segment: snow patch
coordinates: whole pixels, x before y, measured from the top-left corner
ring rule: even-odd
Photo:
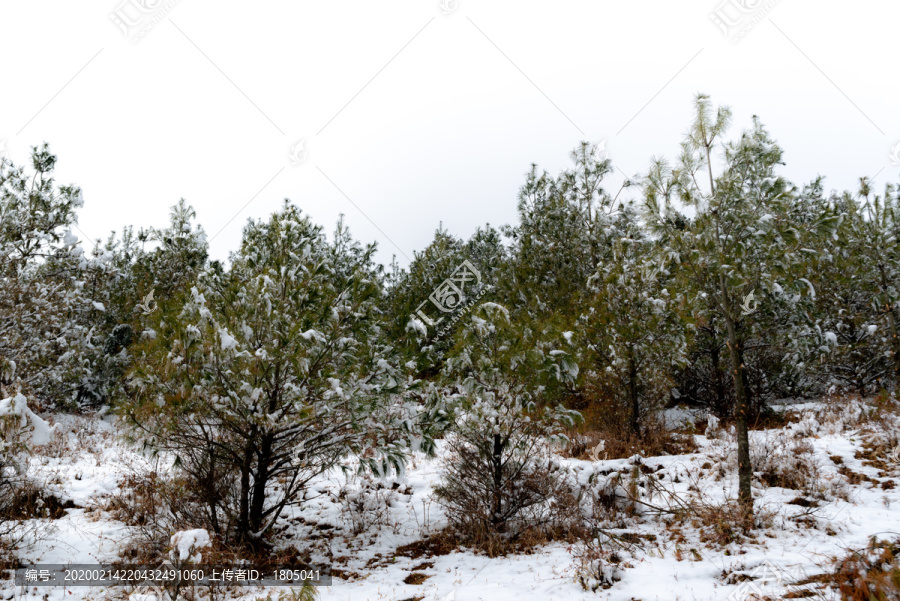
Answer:
[[[183,562],[188,561],[192,563],[199,563],[202,557],[199,550],[210,546],[210,540],[209,533],[204,529],[194,529],[176,532],[170,539],[170,543],[173,547],[173,551],[177,551],[179,561]]]
[[[24,429],[31,425],[30,437],[32,444],[39,446],[44,445],[49,443],[56,428],[51,426],[28,407],[26,397],[19,392],[16,396],[0,400],[0,417],[9,416],[17,416],[21,418],[20,427]]]

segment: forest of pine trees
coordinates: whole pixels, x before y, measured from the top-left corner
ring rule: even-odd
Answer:
[[[360,457],[359,469],[378,475],[402,472],[412,451],[433,452],[437,440],[450,440],[454,461],[444,470],[437,497],[458,532],[480,541],[545,524],[547,501],[561,495],[551,454],[590,432],[626,457],[642,450],[658,453],[676,443],[661,414],[673,405],[699,409],[735,429],[740,510],[746,527],[753,528],[752,455],[748,431],[772,416],[771,403],[781,399],[812,399],[834,389],[869,398],[900,385],[900,191],[861,178],[857,190],[827,191],[824,181],[792,182],[782,177],[783,151],[759,118],[736,136],[730,129],[730,111],[700,94],[678,157],[653,157],[644,175],[609,189],[612,163],[587,142],[573,150],[571,167],[554,176],[532,165],[519,191],[516,222],[497,228],[486,224],[465,240],[441,229],[407,266],[381,266],[373,258],[376,246],[356,241],[342,222],[329,232],[289,201],[271,216],[246,223],[240,245],[225,262],[209,260],[206,234],[184,199],[172,207],[167,227],[127,229],[87,248],[72,234],[83,199],[79,188],[53,180],[56,157],[46,145],[33,149],[30,165],[0,164],[0,400],[0,494],[9,499],[26,476],[16,469],[47,427],[41,415],[91,412],[107,407],[121,419],[127,438],[148,451],[176,457],[193,520],[226,545],[263,550],[278,536],[274,526],[287,507],[304,502],[308,482],[352,455]],[[455,289],[445,287],[453,273],[462,274]]]

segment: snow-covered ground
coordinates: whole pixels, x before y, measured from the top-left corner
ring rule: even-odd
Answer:
[[[686,519],[676,524],[663,515],[641,510],[620,531],[646,535],[644,548],[623,554],[617,583],[591,593],[578,584],[571,545],[556,542],[522,555],[492,558],[461,548],[445,554],[397,553],[399,548],[439,532],[446,524],[441,510],[431,496],[440,474],[440,458],[415,457],[402,480],[383,482],[384,487],[337,471],[318,479],[302,509],[289,512],[284,519],[289,543],[313,548],[313,561],[329,561],[345,576],[320,589],[321,600],[406,600],[501,601],[601,599],[653,601],[747,599],[752,592],[762,591],[774,599],[782,598],[793,582],[827,570],[829,559],[866,545],[872,535],[895,538],[900,530],[900,489],[893,486],[899,473],[896,461],[877,467],[864,463],[869,435],[858,421],[851,404],[826,416],[812,413],[782,429],[751,432],[758,461],[785,461],[805,444],[816,487],[826,499],[816,507],[805,506],[803,493],[778,487],[755,487],[757,509],[770,526],[756,530],[753,537],[724,543],[709,540],[703,525]],[[114,420],[65,416],[53,419],[59,432],[56,440],[31,459],[31,471],[61,498],[75,503],[61,519],[42,521],[43,531],[33,545],[20,551],[24,563],[98,563],[114,561],[133,531],[101,509],[127,474],[162,468],[125,445],[116,435]],[[735,496],[733,453],[728,432],[710,432],[711,436],[695,435],[698,452],[687,455],[642,458],[643,474],[651,474],[658,485],[712,504]],[[81,600],[102,598],[108,593],[95,588],[13,588],[9,582],[0,584],[0,598]],[[634,468],[633,458],[594,462],[564,459],[560,462],[572,471],[574,481],[587,484]],[[247,589],[245,599],[264,598],[268,591]],[[651,506],[665,504],[661,498],[645,497]],[[405,584],[412,573],[419,584]]]

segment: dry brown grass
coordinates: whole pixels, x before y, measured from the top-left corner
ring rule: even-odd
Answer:
[[[75,504],[70,499],[64,502],[54,495],[50,494],[32,481],[28,480],[11,492],[3,502],[3,511],[0,515],[0,519],[7,520],[48,519],[54,520],[64,517],[68,508],[74,508]]]
[[[460,541],[449,529],[412,543],[398,547],[395,551],[395,555],[401,557],[406,557],[414,559],[447,555],[458,549],[460,545]]]
[[[128,473],[121,481],[117,492],[92,509],[93,512],[106,511],[110,516],[134,528],[134,535],[121,549],[120,554],[125,561],[146,564],[154,564],[167,559],[170,536],[176,531],[197,528],[204,528],[212,532],[207,516],[199,506],[187,480],[173,477],[165,477],[153,471]],[[223,547],[217,550],[214,546],[210,552],[219,553],[229,551]]]
[[[671,431],[659,424],[646,428],[640,437],[636,436],[625,427],[612,428],[608,427],[603,428],[586,419],[584,424],[570,429],[567,433],[572,443],[561,450],[564,456],[586,460],[593,459],[591,452],[600,442],[604,442],[604,450],[600,454],[600,459],[613,459],[626,458],[638,455],[645,457],[688,454],[695,452],[698,448],[691,434]]]
[[[813,576],[796,583],[799,586],[817,585],[822,589],[828,588],[839,593],[841,601],[895,601],[900,599],[900,562],[897,557],[900,553],[900,538],[891,542],[878,540],[873,538],[864,550],[850,550],[842,557],[837,557],[832,560],[832,567],[826,573]]]

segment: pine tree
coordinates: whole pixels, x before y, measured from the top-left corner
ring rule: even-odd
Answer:
[[[612,244],[612,256],[600,264],[589,282],[593,295],[588,302],[588,309],[576,326],[577,344],[587,350],[581,364],[585,365],[585,380],[600,389],[602,397],[613,401],[607,408],[607,419],[625,419],[634,435],[641,437],[643,425],[657,413],[669,398],[673,382],[673,368],[686,362],[686,327],[677,310],[678,302],[677,294],[668,290],[675,283],[667,266],[667,257],[661,256],[654,241],[646,237],[632,212],[626,211],[621,222],[622,236]]]
[[[859,229],[857,238],[865,242],[856,246],[860,251],[856,258],[869,264],[875,292],[871,303],[877,325],[884,333],[881,337],[884,342],[885,353],[892,361],[894,387],[900,387],[900,323],[900,245],[897,240],[900,233],[900,194],[893,185],[888,184],[883,195],[873,194],[868,178],[861,181],[859,195],[864,219],[856,221]]]
[[[57,159],[45,144],[32,149],[30,174],[5,159],[0,162],[0,371],[7,369],[16,372],[15,381],[10,386],[30,396],[40,404],[62,406],[77,402],[85,370],[97,342],[96,327],[105,307],[101,299],[92,296],[97,290],[85,286],[85,273],[94,267],[105,269],[96,260],[85,257],[72,231],[77,221],[76,210],[83,205],[81,190],[74,185],[57,186],[52,175]]]
[[[745,360],[747,341],[759,335],[766,316],[776,313],[776,305],[794,305],[808,283],[795,278],[796,265],[803,264],[799,230],[789,217],[797,193],[792,185],[776,174],[776,167],[781,164],[782,152],[755,116],[752,129],[743,133],[740,140],[724,145],[724,166],[717,176],[713,164],[713,152],[730,122],[730,110],[722,106],[714,115],[709,98],[701,93],[696,100],[696,116],[682,148],[677,169],[670,171],[664,161],[657,160],[651,169],[645,190],[647,217],[681,263],[680,273],[687,283],[686,296],[697,322],[708,322],[710,314],[723,323],[735,396],[734,412],[738,449],[739,502],[749,525],[753,512],[748,427],[750,397]],[[673,205],[676,198],[697,212],[693,219],[679,213]],[[815,229],[823,228],[829,220],[823,216]],[[796,335],[786,327],[781,336]]]
[[[822,367],[825,377],[851,387],[862,397],[890,384],[897,386],[900,367],[896,359],[900,350],[896,335],[900,282],[900,253],[897,249],[897,234],[900,229],[900,209],[894,187],[888,183],[882,195],[874,194],[868,178],[862,178],[858,194],[845,193],[818,200],[839,217],[838,225],[831,236],[812,238],[809,244],[818,250],[809,266],[810,277],[817,290],[816,304],[819,328],[823,338]]]
[[[240,250],[232,255],[230,270],[215,262],[203,274],[180,312],[165,314],[157,332],[148,340],[133,376],[134,401],[122,408],[138,436],[155,449],[174,451],[201,488],[212,530],[231,539],[256,546],[268,534],[286,506],[296,503],[310,479],[335,466],[349,453],[360,454],[364,465],[381,474],[402,469],[420,410],[403,396],[404,376],[391,363],[377,307],[381,282],[380,269],[372,263],[373,246],[361,247],[340,225],[332,242],[295,207],[289,204],[266,221],[252,221],[246,226]],[[419,441],[429,451],[430,438]],[[229,478],[234,477],[232,499]]]
[[[486,295],[495,296],[499,274],[507,258],[500,233],[488,224],[477,229],[467,242],[455,237],[440,229],[436,230],[433,241],[421,252],[417,252],[406,270],[395,268],[385,291],[385,311],[388,316],[387,335],[395,342],[404,361],[414,361],[418,377],[434,379],[440,372],[445,354],[451,348],[462,312],[474,302],[487,299]],[[430,296],[466,262],[478,271],[478,282],[468,282],[453,307],[437,307]]]
[[[570,154],[574,165],[555,178],[533,165],[520,191],[518,207],[519,223],[514,227],[504,227],[504,233],[512,239],[510,268],[501,280],[509,289],[503,293],[517,320],[526,315],[536,329],[541,324],[555,324],[558,331],[569,330],[579,313],[577,309],[589,293],[587,283],[599,263],[609,255],[611,242],[618,234],[615,222],[619,211],[618,194],[614,197],[603,188],[603,179],[612,171],[611,162],[596,146],[584,142]]]

